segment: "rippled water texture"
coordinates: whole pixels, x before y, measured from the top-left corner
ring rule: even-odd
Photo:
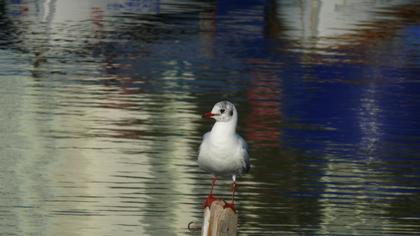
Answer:
[[[240,177],[237,201],[240,235],[419,235],[420,228],[420,6],[418,1],[330,0],[276,1],[230,1],[76,0],[0,0],[0,224],[3,235],[199,235],[186,229],[190,221],[200,223],[202,215],[201,203],[210,188],[210,175],[199,170],[196,160],[201,135],[210,128],[212,122],[200,119],[218,100],[229,99],[236,104],[240,114],[239,133],[248,141],[253,168],[250,173]],[[228,199],[230,195],[230,180],[218,181],[215,195]]]

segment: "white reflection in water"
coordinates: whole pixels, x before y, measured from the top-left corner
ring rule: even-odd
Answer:
[[[3,113],[2,126],[8,132],[3,132],[4,145],[9,148],[3,150],[2,167],[7,167],[3,180],[10,179],[10,184],[3,192],[13,195],[2,198],[2,205],[10,206],[6,211],[11,215],[9,225],[10,233],[19,232],[31,233],[44,232],[48,235],[58,235],[64,232],[77,232],[82,235],[105,234],[111,228],[120,234],[131,227],[135,233],[153,233],[158,229],[163,233],[183,231],[188,222],[194,219],[190,207],[185,207],[186,193],[192,193],[196,177],[189,171],[195,164],[193,157],[195,149],[190,137],[200,137],[195,133],[197,116],[189,112],[197,110],[188,94],[176,93],[166,93],[165,89],[177,90],[179,80],[194,80],[194,75],[186,61],[181,69],[174,60],[164,64],[169,70],[162,72],[161,94],[149,94],[130,89],[133,81],[129,78],[118,78],[113,79],[122,85],[120,89],[100,83],[110,78],[66,78],[61,81],[43,78],[37,82],[27,77],[14,77],[7,80],[2,78],[5,100],[6,104],[13,104]],[[78,64],[64,63],[57,67],[56,55],[66,55],[66,51],[83,47],[90,32],[98,37],[98,31],[113,30],[111,25],[103,25],[102,11],[108,8],[102,4],[90,1],[79,4],[73,1],[45,1],[41,2],[26,3],[30,14],[21,16],[34,21],[24,32],[21,48],[34,48],[33,76],[42,78],[52,71],[99,71],[101,64],[90,63]],[[82,37],[73,37],[77,29]],[[91,26],[93,32],[85,31]]]
[[[384,193],[382,189],[388,189],[390,176],[386,173],[374,168],[381,160],[377,158],[381,143],[381,132],[380,128],[381,120],[381,109],[378,101],[381,99],[376,92],[376,83],[374,79],[364,90],[359,99],[360,108],[356,114],[359,124],[361,136],[360,144],[358,146],[360,149],[357,156],[350,156],[348,160],[340,160],[333,156],[326,157],[330,161],[325,168],[325,173],[320,181],[325,184],[325,189],[320,200],[323,207],[322,215],[321,219],[322,221],[320,233],[342,233],[363,235],[364,230],[370,230],[374,228],[380,232],[385,232],[392,223],[388,219],[378,218],[377,216],[386,214],[386,204],[384,200],[388,201],[396,197],[399,193]]]
[[[303,1],[276,1],[278,16],[287,26],[286,36],[299,41],[304,48],[316,50],[318,48],[336,47],[342,44],[346,44],[353,43],[354,38],[349,37],[343,38],[346,34],[357,32],[361,24],[375,19],[376,13],[373,9],[378,9],[382,7],[389,7],[402,4],[404,1],[383,1],[361,0],[354,1],[340,0],[305,0]],[[406,1],[408,3],[411,1]]]
[[[325,166],[323,177],[319,180],[324,184],[324,189],[319,201],[322,208],[320,220],[321,220],[319,234],[346,234],[363,235],[365,231],[375,229],[382,233],[388,227],[390,223],[387,219],[379,218],[376,216],[386,214],[382,200],[391,198],[393,196],[380,196],[380,192],[378,192],[377,187],[385,185],[384,178],[384,174],[371,169],[362,163],[353,163],[350,161],[336,160],[334,156],[326,157],[332,161]]]
[[[196,163],[192,157],[195,151],[190,139],[195,136],[197,115],[187,112],[196,109],[195,105],[188,102],[189,96],[185,94],[168,95],[135,94],[121,95],[122,90],[113,90],[102,85],[71,85],[58,82],[33,82],[32,78],[11,78],[2,80],[2,90],[11,92],[1,94],[7,95],[8,106],[3,106],[1,129],[3,133],[2,138],[2,163],[4,178],[10,180],[8,185],[2,190],[9,195],[2,198],[2,204],[13,217],[8,217],[10,224],[16,224],[14,232],[46,232],[50,235],[56,235],[77,225],[81,234],[106,233],[107,225],[115,225],[117,229],[125,225],[132,225],[138,233],[147,232],[147,224],[152,229],[160,228],[165,232],[177,231],[193,219],[192,211],[182,203],[186,193],[192,193],[194,177],[189,170]],[[73,216],[70,224],[67,216]],[[164,134],[159,136],[153,132]]]
[[[360,121],[360,128],[362,135],[362,139],[360,143],[360,147],[362,152],[362,156],[365,156],[368,162],[373,161],[380,161],[374,159],[380,146],[380,137],[381,133],[380,128],[380,108],[377,103],[378,103],[375,91],[375,84],[370,84],[366,91],[365,97],[362,97],[360,103],[361,104],[359,117]]]

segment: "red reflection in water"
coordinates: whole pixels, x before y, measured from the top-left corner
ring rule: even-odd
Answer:
[[[279,130],[279,124],[281,120],[280,102],[279,97],[281,94],[281,86],[279,78],[272,72],[271,68],[270,71],[258,70],[252,72],[252,76],[251,83],[247,92],[247,98],[250,105],[250,112],[246,115],[245,120],[246,128],[245,132],[246,138],[254,143],[257,147],[277,147],[279,144],[279,139],[281,134]],[[262,65],[266,65],[270,63],[264,61],[251,61],[251,64]],[[270,64],[270,66],[277,66],[273,64]]]

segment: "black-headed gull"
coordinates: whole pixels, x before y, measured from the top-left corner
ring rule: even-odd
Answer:
[[[207,132],[204,136],[199,150],[198,161],[199,166],[204,170],[213,174],[211,190],[204,202],[204,207],[210,207],[212,203],[215,199],[213,195],[213,190],[216,180],[216,176],[224,176],[228,175],[232,176],[232,200],[230,204],[226,203],[225,208],[227,207],[232,208],[235,212],[234,200],[234,196],[236,189],[236,176],[248,172],[250,168],[249,156],[247,149],[247,145],[243,138],[236,133],[236,129],[238,118],[238,114],[234,104],[228,101],[222,101],[215,104],[211,111],[203,114],[203,117],[216,119],[216,121],[210,132]]]

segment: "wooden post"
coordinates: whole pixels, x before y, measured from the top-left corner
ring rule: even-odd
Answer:
[[[204,210],[204,218],[202,228],[201,236],[237,236],[237,227],[238,217],[236,213],[230,208],[224,209],[225,202],[222,200],[216,200],[211,204],[210,209],[207,206]]]

